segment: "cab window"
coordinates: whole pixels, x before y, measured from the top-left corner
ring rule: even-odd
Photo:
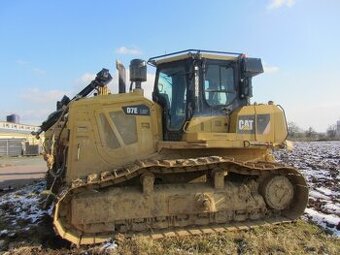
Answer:
[[[229,105],[235,99],[236,95],[234,76],[234,71],[233,67],[224,65],[212,64],[208,64],[206,68],[206,72],[204,82],[204,91],[205,99],[208,104],[212,106],[223,105]]]

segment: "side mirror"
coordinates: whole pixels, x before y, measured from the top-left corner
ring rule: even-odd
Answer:
[[[262,64],[261,59],[257,58],[244,58],[243,63],[243,68],[244,76],[247,77],[252,77],[259,74],[264,72]]]
[[[264,72],[262,64],[261,59],[257,58],[244,58],[242,62],[241,63],[241,67],[242,73],[241,77],[244,77],[241,79],[240,88],[240,97],[243,98],[250,98],[253,96],[252,81],[252,77]]]
[[[246,77],[248,78],[244,78],[240,83],[240,97],[243,98],[249,98],[253,97],[253,93],[252,80],[250,77]]]

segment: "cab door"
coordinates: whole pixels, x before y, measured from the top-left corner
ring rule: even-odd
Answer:
[[[188,116],[187,111],[187,89],[188,73],[186,70],[185,65],[176,65],[158,69],[157,75],[154,94],[153,95],[153,100],[161,105],[163,109],[163,132],[164,140],[174,141],[181,140],[183,132],[183,128]]]

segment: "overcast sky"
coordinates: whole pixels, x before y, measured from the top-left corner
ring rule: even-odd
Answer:
[[[264,103],[271,99],[285,108],[288,121],[293,121],[306,130],[310,126],[319,131],[325,131],[330,124],[334,124],[340,117],[340,0],[296,0],[192,1],[187,0],[155,1],[90,1],[80,0],[38,1],[3,0],[0,4],[0,85],[2,89],[0,104],[0,119],[4,120],[7,114],[16,113],[20,115],[22,123],[40,124],[55,107],[55,102],[65,94],[72,96],[88,83],[102,67],[108,68],[115,74],[114,59],[119,59],[128,65],[130,59],[137,57],[147,59],[152,56],[190,48],[243,52],[252,57],[262,57],[266,72],[254,79],[254,95],[253,102]],[[149,67],[149,80],[145,86],[149,92],[151,89],[154,70]],[[116,82],[110,84],[114,92]]]

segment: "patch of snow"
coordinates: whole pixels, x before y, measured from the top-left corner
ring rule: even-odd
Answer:
[[[333,193],[330,189],[323,187],[320,187],[316,188],[316,190],[327,196],[329,196],[333,194],[334,192]]]
[[[22,224],[27,228],[31,225],[38,223],[44,215],[48,214],[48,211],[41,209],[40,204],[39,206],[41,192],[45,189],[45,181],[41,181],[34,184],[26,186],[13,192],[5,194],[1,196],[0,204],[0,208],[3,213],[2,217],[2,221],[6,222],[8,227],[12,230],[18,230],[23,229]]]
[[[315,190],[313,190],[309,192],[309,196],[317,199],[327,199],[329,198],[325,195],[324,195],[321,193]]]
[[[10,232],[6,229],[0,231],[0,236],[3,236],[8,234]]]
[[[324,205],[323,208],[327,211],[337,215],[340,215],[340,205],[339,203],[333,204],[329,204],[331,203]]]
[[[115,241],[111,240],[113,241],[106,242],[101,246],[100,250],[107,251],[111,251],[116,249],[117,247],[117,243],[116,245]]]
[[[46,211],[48,215],[52,216],[55,204],[54,201],[47,210],[48,211]]]
[[[335,236],[340,237],[340,230],[337,230],[336,227],[339,223],[340,225],[340,219],[338,216],[331,214],[324,214],[315,210],[311,208],[306,208],[305,212],[307,216],[310,220],[314,222],[318,225],[326,229],[328,229],[332,231]]]

